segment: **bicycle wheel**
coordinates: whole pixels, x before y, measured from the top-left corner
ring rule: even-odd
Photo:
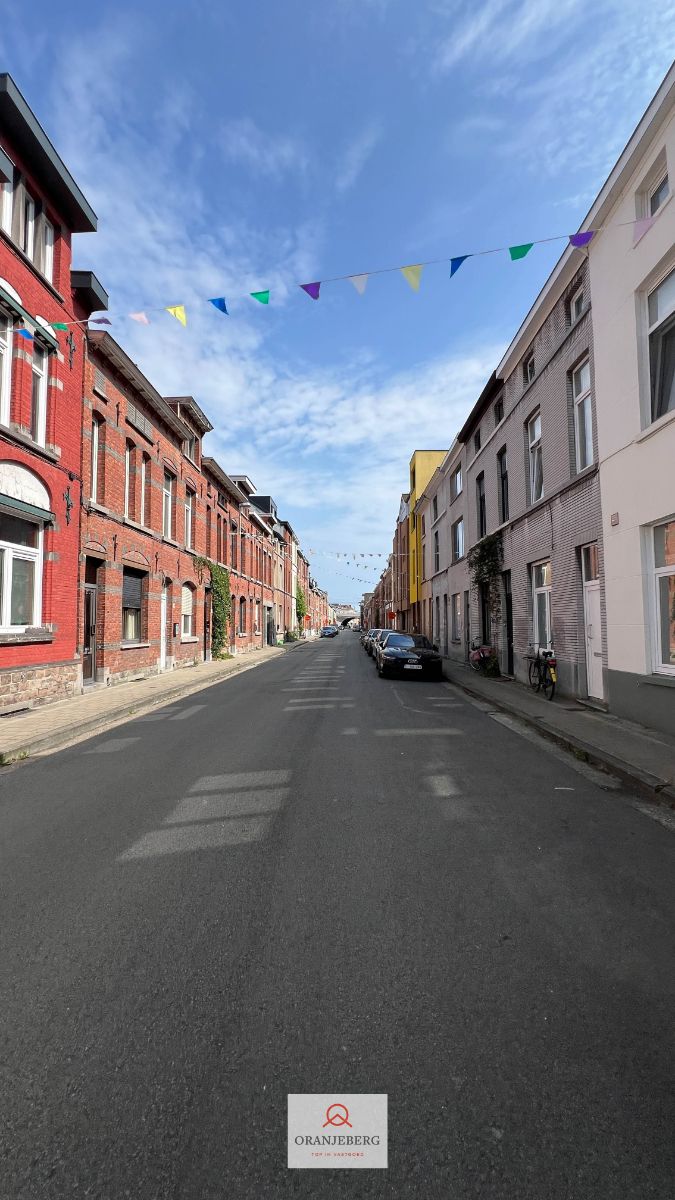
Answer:
[[[547,662],[543,667],[542,674],[541,687],[546,697],[549,701],[552,700],[555,692],[555,682],[551,674],[551,670]]]
[[[539,691],[541,684],[541,675],[538,660],[534,659],[529,662],[528,676],[530,685],[535,691]]]

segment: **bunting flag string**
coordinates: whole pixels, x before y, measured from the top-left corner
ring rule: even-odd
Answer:
[[[585,249],[599,232],[605,229],[632,226],[634,244],[647,232],[659,217],[658,213],[652,216],[597,227],[572,233],[559,234],[522,243],[476,250],[459,255],[429,260],[417,263],[385,267],[367,271],[335,276],[298,285],[312,300],[319,301],[323,284],[345,281],[349,281],[360,296],[364,295],[371,276],[400,272],[413,291],[419,292],[423,270],[427,267],[445,263],[450,265],[451,280],[468,258],[507,253],[511,262],[519,261],[528,256],[534,246],[563,241],[575,249]],[[160,306],[121,314],[141,325],[150,325],[149,312],[167,312],[183,326],[187,326],[186,304]],[[91,317],[85,319],[51,323],[51,329],[67,331],[71,326],[88,324],[111,325],[112,321],[107,317]],[[267,288],[247,293],[249,298],[264,306],[270,306],[271,290]],[[224,315],[230,315],[225,296],[208,298],[209,303]]]

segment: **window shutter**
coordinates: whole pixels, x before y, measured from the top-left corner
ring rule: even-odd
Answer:
[[[144,576],[143,573],[131,570],[124,569],[123,578],[123,598],[122,603],[124,608],[129,608],[140,609],[142,606],[142,588]]]
[[[181,614],[190,616],[192,615],[193,599],[192,589],[188,585],[183,585],[182,589],[181,606]]]

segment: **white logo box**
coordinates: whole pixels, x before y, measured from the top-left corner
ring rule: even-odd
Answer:
[[[386,1169],[388,1165],[387,1094],[339,1093],[320,1094],[288,1094],[288,1168],[353,1169],[363,1168]]]

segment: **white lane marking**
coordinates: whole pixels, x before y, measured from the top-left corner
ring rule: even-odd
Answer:
[[[452,728],[422,729],[416,729],[405,728],[401,729],[377,729],[372,731],[375,736],[418,736],[422,737],[427,736],[464,736],[461,730]]]
[[[451,776],[444,774],[426,776],[427,783],[436,796],[443,797],[458,796],[460,792]]]
[[[93,754],[114,753],[127,748],[140,740],[140,736],[111,739],[92,749],[83,751],[84,754]]]
[[[312,684],[294,685],[294,686],[281,689],[284,692],[294,692],[301,691],[305,692],[312,691],[324,691],[337,689],[339,685],[337,684]]]
[[[141,838],[119,857],[119,861],[126,862],[163,855],[217,849],[221,847],[250,843],[263,837],[271,822],[271,817],[260,816],[244,819],[232,819],[210,824],[200,824],[152,831]]]
[[[312,702],[321,702],[322,699],[325,700],[335,701],[340,700],[351,701],[353,697],[343,697],[327,696],[322,698],[321,696],[303,697],[296,698],[289,698],[287,702],[290,705],[295,705]]]
[[[333,709],[338,706],[334,703],[321,701],[313,704],[309,703],[301,704],[294,707],[285,707],[282,711],[286,713],[291,713],[309,710],[317,711],[322,710]]]
[[[206,704],[198,704],[190,707],[179,712],[174,716],[168,718],[173,721],[187,719],[206,708]]]
[[[281,786],[290,782],[291,774],[290,770],[265,770],[255,772],[235,773],[204,776],[197,779],[189,789],[190,793],[194,793],[240,789]]]
[[[289,795],[290,788],[265,788],[248,791],[221,793],[184,797],[166,820],[166,825],[184,824],[233,817],[255,816],[261,814],[270,814],[279,809]]]
[[[358,735],[359,731],[357,727],[346,727],[341,731],[342,735]]]

